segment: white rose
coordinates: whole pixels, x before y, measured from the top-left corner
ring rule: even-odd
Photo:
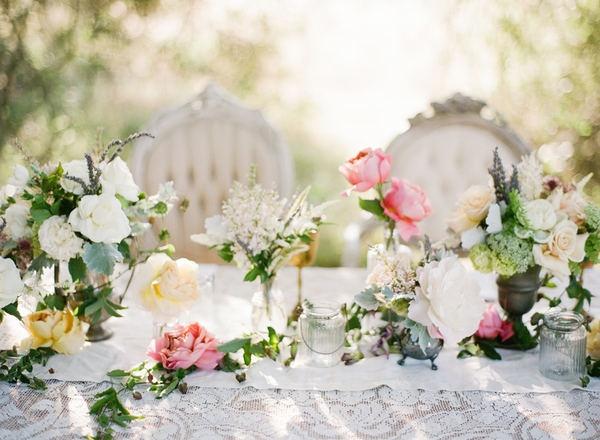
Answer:
[[[90,183],[87,162],[84,160],[73,160],[62,165],[64,172],[60,185],[67,191],[77,195],[83,195],[84,190],[81,184],[65,177],[67,175],[80,179],[88,186]]]
[[[228,241],[227,237],[228,231],[224,217],[220,215],[214,215],[216,216],[209,217],[205,219],[205,226],[206,232],[202,234],[196,234],[191,236],[191,240],[195,242],[209,247],[216,246]]]
[[[83,244],[83,240],[76,236],[76,235],[64,216],[52,216],[43,222],[39,230],[38,235],[41,249],[45,251],[48,255],[57,260],[62,261],[67,261],[75,257],[81,252]]]
[[[6,226],[4,230],[9,237],[14,240],[17,240],[31,236],[31,229],[28,224],[28,222],[30,215],[30,208],[28,204],[24,203],[17,203],[9,206],[5,212],[4,218],[6,222]]]
[[[542,230],[547,231],[553,228],[557,221],[557,216],[553,206],[548,200],[540,199],[525,202],[524,206],[525,216],[530,228],[534,230]]]
[[[486,232],[480,227],[470,229],[461,233],[461,238],[462,248],[466,250],[470,249],[477,244],[481,243],[485,240]]]
[[[69,222],[75,231],[79,232],[92,241],[99,243],[119,243],[130,234],[131,231],[128,218],[123,211],[120,203],[113,195],[103,194],[99,196],[95,195],[90,195],[82,197],[76,209],[72,211],[69,217]]]
[[[137,201],[140,192],[127,165],[120,157],[117,157],[107,164],[102,165],[101,168],[102,173],[100,179],[103,193],[113,194],[118,194],[130,201]]]
[[[535,262],[559,278],[567,278],[570,274],[569,261],[578,262],[584,261],[585,253],[585,244],[589,234],[577,234],[578,228],[576,224],[569,220],[562,220],[554,228],[547,243],[534,245],[533,252]]]
[[[14,262],[10,259],[0,257],[0,309],[14,302],[20,294],[22,294],[24,289],[24,285],[20,277],[20,274]]]
[[[416,290],[416,298],[409,305],[408,315],[410,319],[428,327],[434,324],[443,336],[445,343],[453,346],[466,337],[472,335],[477,329],[486,307],[480,296],[480,286],[470,275],[455,255],[438,261],[431,262],[418,270],[419,286]]]
[[[448,220],[449,227],[457,233],[476,227],[487,216],[490,205],[495,201],[495,193],[493,188],[489,186],[479,185],[474,185],[467,189],[467,191],[460,197],[455,210]]]
[[[17,164],[13,168],[13,175],[9,179],[7,183],[21,189],[23,189],[26,185],[29,180],[29,173],[27,168],[22,165]]]
[[[18,188],[13,185],[9,184],[7,184],[0,188],[0,205],[4,205],[8,200],[9,198],[17,196]]]
[[[184,310],[189,308],[199,297],[199,269],[197,264],[184,258],[174,261],[166,255],[161,253],[152,255],[139,269],[135,276],[133,290],[137,295],[142,305],[156,316],[163,318],[174,318]]]

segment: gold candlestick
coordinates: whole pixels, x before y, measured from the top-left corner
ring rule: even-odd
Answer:
[[[297,267],[297,303],[290,317],[289,321],[292,322],[296,321],[302,312],[302,269],[315,263],[319,242],[319,234],[316,232],[310,234],[311,241],[307,250],[292,257],[290,261],[290,265]]]

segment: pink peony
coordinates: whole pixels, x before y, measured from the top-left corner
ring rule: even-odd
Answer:
[[[375,149],[367,148],[362,150],[355,156],[338,168],[347,180],[353,186],[344,193],[347,195],[354,190],[358,192],[364,192],[374,187],[375,185],[384,183],[388,179],[391,169],[391,157],[387,155],[380,149]]]
[[[218,344],[214,336],[198,323],[193,323],[186,326],[178,325],[173,331],[167,332],[161,337],[152,341],[147,351],[147,355],[151,358],[161,363],[166,369],[173,370],[180,368],[187,369],[193,365],[202,370],[214,370],[224,355],[217,348]]]
[[[482,319],[479,324],[479,327],[476,333],[476,336],[482,339],[487,339],[492,340],[499,337],[503,342],[511,338],[514,334],[513,326],[511,322],[502,320],[494,305],[490,304],[484,314]]]
[[[404,241],[408,241],[411,237],[420,235],[420,230],[417,223],[428,217],[431,213],[431,207],[427,196],[423,190],[417,185],[409,182],[403,179],[392,178],[392,184],[381,203],[382,208],[387,216],[396,221],[396,227],[401,237]]]

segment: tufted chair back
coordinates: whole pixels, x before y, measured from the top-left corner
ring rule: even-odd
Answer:
[[[177,255],[201,262],[218,262],[214,253],[190,240],[190,235],[204,231],[204,221],[207,217],[218,214],[233,182],[246,180],[251,163],[257,166],[257,180],[266,187],[273,187],[283,195],[290,195],[293,184],[293,165],[287,148],[278,134],[265,120],[259,111],[246,108],[213,84],[209,84],[201,94],[182,106],[158,115],[145,130],[156,138],[141,138],[135,146],[131,164],[132,173],[142,189],[148,193],[155,193],[160,183],[172,180],[179,195],[189,200],[189,207],[185,213],[175,208],[165,220],[165,225],[154,225],[158,228],[167,227],[171,234],[171,241],[177,249]]]
[[[529,149],[519,137],[508,128],[500,116],[480,101],[457,94],[442,103],[432,103],[433,114],[420,114],[410,120],[410,129],[396,137],[387,148],[387,152],[393,156],[392,175],[410,180],[420,185],[427,193],[431,201],[433,212],[431,217],[422,223],[422,229],[435,241],[444,237],[446,229],[446,221],[461,193],[471,185],[486,183],[489,177],[487,170],[492,161],[493,148],[497,147],[505,165],[508,169],[519,161],[522,155],[529,153]]]

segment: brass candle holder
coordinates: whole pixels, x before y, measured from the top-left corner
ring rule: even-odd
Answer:
[[[317,232],[310,234],[311,241],[307,250],[292,257],[289,264],[297,268],[297,303],[289,319],[289,323],[297,321],[302,312],[302,303],[303,299],[302,292],[302,288],[303,284],[302,279],[302,269],[315,263],[319,242],[319,236]]]

